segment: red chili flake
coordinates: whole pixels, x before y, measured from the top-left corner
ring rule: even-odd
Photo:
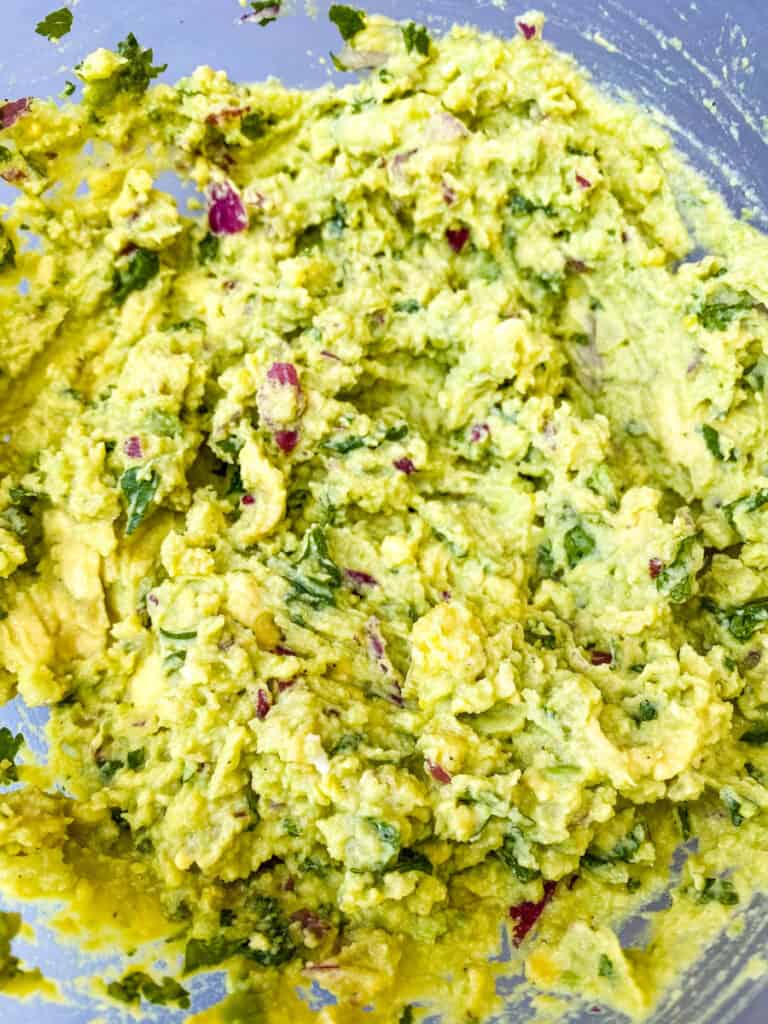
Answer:
[[[271,703],[267,690],[260,688],[257,695],[257,706],[256,710],[258,718],[262,720],[266,718],[271,708]]]
[[[597,650],[590,650],[590,659],[592,664],[596,666],[605,665],[610,665],[612,662],[612,655],[610,652]]]
[[[664,566],[662,561],[657,558],[650,558],[648,565],[648,571],[651,578],[656,579],[660,574]]]
[[[535,37],[537,31],[536,26],[518,20],[517,26],[520,31],[526,40],[530,40]]]
[[[290,920],[299,923],[303,929],[309,932],[317,938],[322,938],[329,928],[328,922],[323,921],[313,910],[304,908],[291,913]]]
[[[591,181],[578,173],[576,173],[576,180],[580,187],[586,189],[593,187]]]
[[[478,443],[490,435],[490,429],[487,423],[479,423],[472,426],[470,433],[470,441],[474,443]]]
[[[409,475],[415,472],[416,468],[412,460],[409,457],[405,456],[394,460],[393,465],[395,468],[407,475]]]
[[[457,195],[454,189],[446,183],[442,181],[442,198],[447,205],[451,205],[456,201]]]
[[[452,598],[452,594],[450,590],[443,590],[440,595],[442,600],[449,602]]]
[[[434,780],[442,784],[449,784],[453,777],[439,764],[427,759],[425,763],[428,771]]]
[[[452,250],[456,253],[460,253],[469,238],[469,228],[465,227],[459,228],[447,228],[445,234],[446,238]]]
[[[274,438],[277,445],[280,450],[285,453],[289,453],[294,450],[298,443],[299,438],[299,434],[297,430],[288,430],[283,429],[274,431]]]
[[[289,689],[294,686],[297,680],[295,678],[288,680],[280,680],[277,684],[278,692],[281,693]]]
[[[10,101],[0,106],[0,127],[4,129],[12,127],[20,117],[30,109],[30,98],[21,98],[14,101]]]
[[[547,905],[553,897],[556,889],[556,882],[547,880],[544,884],[544,893],[542,899],[536,902],[526,901],[509,909],[509,916],[515,923],[513,934],[513,942],[515,946],[519,946],[536,923]]]
[[[255,504],[255,497],[250,494],[244,494],[241,499],[241,504],[246,506],[250,506]]]
[[[289,648],[282,646],[278,645],[273,649],[273,653],[283,656],[296,656],[295,652]]]
[[[134,459],[141,459],[143,456],[143,452],[140,439],[138,436],[130,436],[124,443],[123,450],[127,457]]]

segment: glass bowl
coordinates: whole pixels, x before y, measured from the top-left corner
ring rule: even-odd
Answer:
[[[608,91],[654,108],[689,159],[725,197],[732,209],[768,231],[768,24],[762,0],[548,0],[531,4],[547,15],[546,37],[578,59]],[[55,46],[34,33],[34,25],[55,6],[52,0],[3,0],[0,40],[0,96],[59,94],[74,64],[97,46],[112,47],[131,30],[169,68],[163,77],[172,81],[204,63],[223,68],[235,79],[258,80],[273,75],[296,87],[315,87],[336,76],[327,55],[338,46],[338,34],[325,16],[328,4],[322,2],[314,15],[294,1],[277,21],[266,27],[240,21],[244,10],[236,0],[123,0],[120,4],[81,0],[74,6],[74,30]],[[720,938],[655,1012],[651,1024],[763,1024],[768,1018],[768,980],[748,966],[768,945],[768,899],[757,897],[742,917],[742,928]],[[90,957],[58,943],[35,908],[24,907],[25,918],[36,926],[36,941],[18,941],[13,950],[61,984],[69,1004],[12,1001],[0,994],[0,1022],[8,1024],[88,1024],[96,1016],[106,1024],[134,1018],[118,1008],[107,1010],[89,1001],[79,977],[100,974],[115,961],[106,956]],[[364,6],[392,17],[426,22],[437,34],[459,20],[505,36],[515,32],[515,20],[526,4],[507,6],[504,0],[378,0]],[[0,723],[23,729],[32,746],[42,752],[43,713],[32,713],[15,702],[0,710]],[[193,1009],[201,1009],[223,995],[223,979],[214,975],[194,980]],[[620,1024],[620,1015],[595,1007],[587,1011],[575,1009],[566,1018],[569,1024]],[[165,1024],[185,1020],[185,1012],[149,1007],[141,1019]],[[522,1024],[533,1016],[533,1009],[517,1006],[501,1017],[508,1024]],[[10,200],[10,190],[0,181],[0,203]],[[514,978],[508,979],[509,992],[517,986]]]

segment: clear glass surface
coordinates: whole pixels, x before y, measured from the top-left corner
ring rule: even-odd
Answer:
[[[582,0],[531,0],[530,6],[547,14],[546,37],[576,57],[604,87],[658,110],[683,151],[725,197],[736,214],[748,209],[755,224],[768,230],[768,15],[766,0]],[[267,28],[242,21],[239,0],[78,0],[73,31],[56,46],[34,34],[34,24],[59,4],[51,0],[0,0],[0,97],[58,94],[75,63],[96,46],[112,46],[130,30],[169,67],[164,77],[172,81],[203,63],[223,68],[235,79],[258,80],[273,75],[296,87],[314,87],[338,76],[329,69],[328,52],[339,47],[338,33],[324,15],[328,4],[323,0],[313,17],[295,0],[293,7]],[[760,979],[731,985],[753,955],[764,953],[768,944],[768,900],[758,897],[747,911],[740,934],[719,939],[653,1017],[653,1024],[764,1024],[768,1019],[768,985]],[[38,942],[15,944],[24,958],[61,982],[71,1004],[15,1003],[0,995],[1,1024],[86,1024],[96,1017],[110,1024],[134,1018],[90,1004],[73,979],[85,973],[100,975],[111,961],[107,956],[83,958],[73,948],[60,946],[33,911],[25,907],[25,917],[36,924]],[[361,5],[394,17],[425,22],[437,33],[458,20],[504,35],[514,33],[516,18],[528,4],[502,6],[504,0],[360,0]],[[45,716],[27,711],[15,703],[0,710],[0,723],[22,728],[35,746]],[[193,985],[194,1009],[199,1009],[223,995],[221,977],[198,978]],[[623,1019],[614,1013],[574,1010],[569,1024],[618,1024]],[[182,1022],[185,1013],[160,1008],[141,1013],[143,1021]],[[518,1011],[504,1015],[505,1024],[523,1024],[529,1017]],[[10,199],[9,189],[0,182],[0,203]]]

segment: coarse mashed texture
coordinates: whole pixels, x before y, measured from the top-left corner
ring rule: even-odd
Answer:
[[[0,238],[0,694],[50,708],[50,763],[36,766],[12,731],[0,730],[0,882],[7,894],[67,899],[58,924],[84,944],[118,940],[130,951],[156,937],[179,970],[155,971],[151,956],[101,990],[124,1003],[188,1006],[191,973],[226,965],[231,995],[198,1021],[414,1022],[441,1007],[449,1020],[483,1020],[496,1006],[494,975],[521,967],[537,989],[646,1015],[683,968],[766,881],[768,758],[768,244],[688,171],[659,127],[637,109],[608,100],[542,38],[542,17],[526,15],[509,41],[457,27],[439,41],[420,29],[353,12],[340,65],[370,70],[342,89],[295,92],[275,82],[240,86],[206,67],[174,86],[150,83],[159,69],[131,38],[82,62],[83,102],[20,101],[1,106],[0,173],[19,188]],[[621,949],[619,924],[668,885],[673,852],[684,842],[688,855],[665,911],[650,917],[639,948]],[[169,169],[205,197],[185,213],[157,179]],[[19,972],[9,946],[19,921],[7,917],[0,933],[0,986]],[[318,1018],[295,992],[315,981],[337,998]],[[506,921],[513,963],[487,963]]]

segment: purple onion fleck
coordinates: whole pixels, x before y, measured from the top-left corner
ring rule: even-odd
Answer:
[[[240,195],[228,182],[214,184],[210,190],[210,204],[208,214],[210,230],[217,235],[236,234],[246,229],[248,225],[248,217]]]

